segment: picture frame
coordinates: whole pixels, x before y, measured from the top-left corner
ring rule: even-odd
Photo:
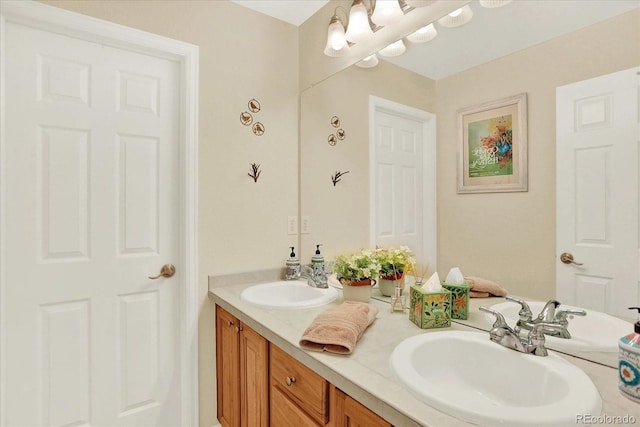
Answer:
[[[457,193],[519,192],[528,191],[527,146],[527,93],[522,93],[510,97],[488,102],[458,110],[458,126],[459,142],[457,164]]]

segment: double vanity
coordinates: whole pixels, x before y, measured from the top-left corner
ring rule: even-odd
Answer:
[[[554,351],[543,357],[520,353],[490,341],[488,332],[479,330],[480,325],[488,330],[494,318],[478,311],[480,305],[500,309],[510,325],[515,325],[520,307],[512,302],[503,307],[496,304],[505,302],[502,298],[472,299],[467,324],[453,323],[449,329],[422,330],[409,321],[407,313],[391,312],[388,303],[374,299],[370,301],[380,309],[376,320],[365,332],[349,356],[303,351],[297,343],[308,325],[328,307],[342,303],[341,291],[334,289],[314,289],[302,282],[279,282],[281,270],[209,278],[209,290],[218,314],[228,315],[237,325],[244,326],[262,340],[263,358],[249,357],[250,366],[261,374],[261,381],[254,376],[248,392],[237,394],[245,398],[255,392],[256,384],[262,384],[261,398],[269,401],[260,415],[275,425],[343,426],[345,419],[355,416],[352,408],[359,407],[357,413],[363,425],[424,426],[457,426],[480,425],[541,426],[582,425],[614,420],[640,420],[640,405],[622,396],[617,388],[617,369]],[[319,396],[301,398],[293,392],[306,387],[289,370],[307,370],[304,378],[315,378],[320,384],[309,388]],[[225,344],[217,337],[219,367],[230,352],[222,348]],[[304,407],[305,401],[317,404],[311,409]],[[218,370],[219,391],[223,380]],[[356,425],[359,419],[353,418],[350,425]],[[255,360],[262,360],[262,366],[256,365]]]

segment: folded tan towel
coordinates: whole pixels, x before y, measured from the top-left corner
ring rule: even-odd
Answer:
[[[299,343],[303,349],[315,351],[324,351],[341,354],[350,354],[363,333],[374,320],[378,312],[378,308],[368,303],[349,301],[345,301],[341,305],[329,308],[317,316],[305,331]]]
[[[469,296],[473,298],[484,298],[492,296],[496,296],[503,297],[507,295],[507,291],[498,284],[490,280],[476,277],[469,276],[464,278],[470,282],[470,289]]]

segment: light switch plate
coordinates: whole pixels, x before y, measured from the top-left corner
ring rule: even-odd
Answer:
[[[311,226],[310,221],[311,223],[311,217],[309,216],[302,216],[301,219],[301,234],[309,234],[311,231]]]
[[[294,235],[298,233],[298,221],[297,216],[288,216],[287,221],[287,234],[290,235]]]

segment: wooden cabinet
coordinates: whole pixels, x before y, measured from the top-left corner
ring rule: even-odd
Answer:
[[[243,324],[235,317],[220,307],[216,305],[216,362],[218,419],[223,427],[265,427],[269,426],[268,362],[269,358],[269,344],[267,340],[247,326]]]
[[[222,427],[392,427],[389,423],[330,383],[303,364],[247,326],[216,304],[216,363],[217,385],[217,415]]]
[[[271,344],[270,361],[270,382],[272,423],[273,427],[288,426],[324,426],[328,421],[328,397],[329,383],[317,374],[275,345]]]
[[[393,427],[389,423],[366,407],[331,384],[330,394],[331,408],[330,406],[331,416],[331,420],[330,427]]]

